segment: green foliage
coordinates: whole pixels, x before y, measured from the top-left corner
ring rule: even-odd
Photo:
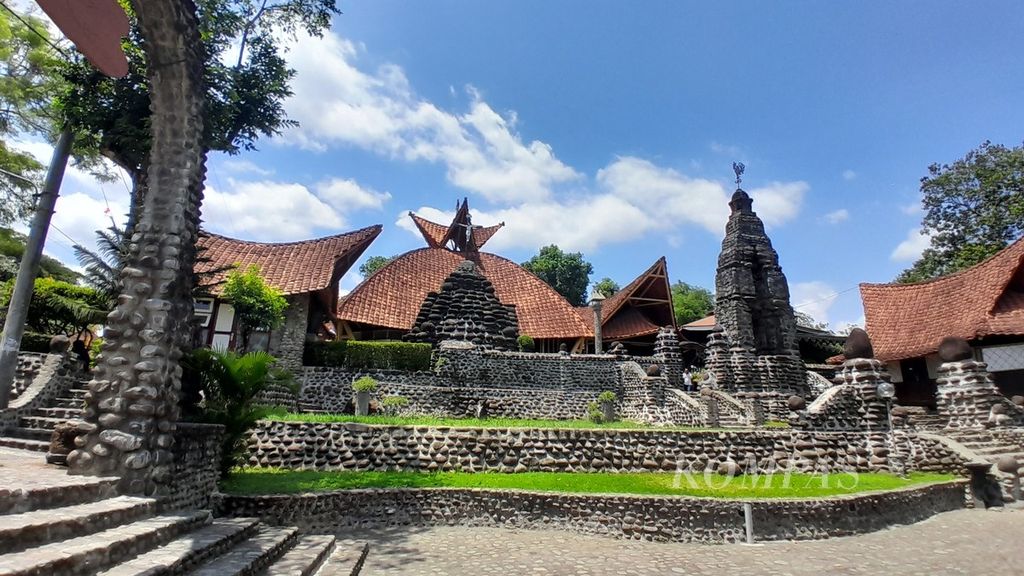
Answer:
[[[109,229],[96,231],[97,248],[95,252],[77,244],[73,247],[76,258],[85,271],[84,276],[85,282],[106,296],[111,303],[115,303],[120,293],[121,284],[120,275],[128,256],[128,243],[125,237],[124,230],[113,224]]]
[[[0,256],[15,260],[12,278],[17,274],[17,269],[25,249],[27,241],[25,236],[9,228],[0,227]],[[43,255],[40,262],[40,268],[37,276],[43,278],[49,278],[73,284],[78,281],[80,275],[52,257]],[[5,280],[10,278],[0,278]]]
[[[672,301],[677,323],[680,326],[705,317],[712,313],[714,306],[714,294],[707,289],[686,283],[681,281],[677,281],[671,285]]]
[[[911,486],[954,481],[956,477],[949,474],[913,472],[906,478],[884,473],[836,473],[828,475],[797,473],[782,473],[739,476],[728,480],[716,475],[691,474],[681,482],[675,473],[617,473],[524,472],[512,474],[453,472],[354,472],[266,469],[242,469],[232,474],[222,485],[225,492],[233,494],[284,494],[372,488],[437,488],[446,487],[503,489],[577,493],[604,493],[666,495],[745,499],[812,498],[873,491],[902,489]]]
[[[440,371],[448,365],[450,361],[445,357],[441,356],[437,358],[434,364],[434,371]]]
[[[595,401],[589,403],[587,407],[587,419],[591,422],[598,424],[604,423],[604,416],[599,403]]]
[[[598,395],[597,400],[598,403],[615,403],[617,400],[617,396],[614,392],[610,391],[603,391]]]
[[[589,276],[593,271],[593,266],[588,262],[584,260],[581,253],[565,253],[557,245],[549,245],[541,249],[538,255],[523,263],[522,266],[552,287],[574,306],[582,306],[586,304],[586,291],[589,284]]]
[[[75,285],[49,278],[36,278],[26,320],[26,329],[45,334],[60,334],[71,335],[91,324],[103,323],[108,312],[108,303],[102,294],[89,287]],[[9,304],[14,285],[14,279],[0,285],[0,307],[6,308]]]
[[[20,350],[24,352],[49,353],[49,345],[53,336],[49,335],[26,331],[23,334],[20,346]]]
[[[275,385],[284,385],[294,389],[294,382],[290,373],[274,368],[275,358],[263,352],[252,352],[242,355],[232,352],[207,349],[196,349],[183,359],[183,368],[188,374],[187,378],[197,380],[205,398],[197,419],[204,422],[220,424],[225,427],[221,466],[221,473],[224,477],[230,469],[240,463],[245,453],[244,437],[248,429],[271,410],[267,407],[258,405],[256,399],[262,392]]]
[[[1024,235],[1024,146],[1010,148],[987,141],[951,164],[933,164],[928,167],[928,175],[920,180],[925,212],[921,231],[930,235],[930,245],[915,264],[897,277],[897,282],[917,282],[952,273],[979,263]]]
[[[0,282],[6,281],[16,277],[19,271],[20,266],[18,260],[12,257],[0,255]]]
[[[614,281],[610,278],[606,277],[598,281],[594,286],[594,290],[606,297],[610,297],[616,293],[622,288]]]
[[[321,423],[358,423],[374,425],[407,426],[434,426],[496,429],[509,428],[576,429],[647,429],[653,427],[646,424],[629,421],[618,421],[611,423],[595,423],[585,419],[563,420],[521,419],[509,418],[470,418],[444,417],[428,415],[402,416],[373,415],[367,416],[358,416],[351,414],[292,413],[284,409],[275,409],[268,412],[266,418],[272,420],[294,422]],[[699,432],[712,430],[708,428],[678,426],[674,427],[669,426],[658,429],[688,432]]]
[[[287,66],[284,55],[289,40],[298,29],[317,37],[329,28],[331,17],[338,12],[334,0],[281,0],[270,3],[259,0],[196,0],[201,37],[206,51],[204,74],[206,101],[204,105],[205,148],[230,153],[254,149],[258,137],[275,135],[296,124],[285,116],[284,102],[292,94],[289,84],[295,72]],[[59,107],[77,129],[76,146],[100,150],[134,175],[143,173],[150,144],[150,108],[146,58],[141,47],[140,33],[129,10],[133,23],[124,48],[129,60],[129,72],[125,77],[114,79],[103,76],[84,61],[65,63],[62,71],[69,86],[59,97]]]
[[[527,335],[520,335],[517,339],[517,343],[520,350],[528,352],[534,351],[535,347],[535,341],[531,336]]]
[[[805,312],[799,311],[795,311],[796,324],[799,326],[816,330],[820,330],[827,331],[829,328],[828,324],[824,322],[819,322],[811,315]]]
[[[284,312],[287,306],[287,302],[281,292],[264,281],[257,265],[251,265],[245,271],[235,269],[228,274],[221,296],[233,306],[240,327],[243,349],[248,350],[249,339],[253,331],[277,328],[284,320]]]
[[[370,369],[416,371],[430,369],[432,348],[429,344],[394,341],[370,341],[343,340],[328,342],[307,342],[304,357],[304,364],[314,366],[330,366],[354,369]]]
[[[409,405],[409,399],[403,396],[387,396],[382,398],[380,404],[382,412],[389,415],[397,415],[401,410]]]
[[[363,278],[366,278],[373,274],[395,259],[395,257],[371,256],[359,266],[359,271]]]
[[[355,392],[372,392],[376,390],[378,386],[378,381],[371,377],[367,376],[363,376],[353,382],[352,387]]]
[[[97,364],[97,359],[102,350],[104,339],[99,337],[94,337],[90,344],[90,351],[91,365],[94,366]]]

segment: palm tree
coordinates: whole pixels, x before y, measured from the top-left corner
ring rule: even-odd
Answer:
[[[120,275],[128,256],[128,246],[123,229],[115,224],[105,230],[96,230],[97,246],[96,251],[92,251],[77,243],[73,248],[77,260],[84,270],[83,275],[85,282],[105,295],[113,305],[121,291]]]

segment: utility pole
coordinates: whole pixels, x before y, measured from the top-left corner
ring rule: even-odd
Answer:
[[[65,127],[59,136],[36,207],[26,247],[21,260],[18,274],[8,308],[0,345],[0,410],[8,406],[17,364],[17,359],[29,307],[46,237],[71,149],[73,138],[70,128]]]

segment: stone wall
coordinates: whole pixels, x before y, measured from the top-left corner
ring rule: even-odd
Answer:
[[[673,542],[730,543],[744,540],[743,501],[704,498],[546,493],[479,489],[383,489],[338,491],[318,494],[255,496],[218,495],[217,511],[221,514],[240,517],[257,517],[270,524],[295,525],[309,533],[330,533],[353,527],[366,528],[448,525],[557,530],[628,539]],[[896,491],[822,499],[752,501],[755,540],[804,540],[858,534],[922,520],[938,513],[963,507],[963,481]]]
[[[164,509],[203,509],[209,507],[211,495],[216,491],[220,468],[221,447],[224,431],[221,425],[178,422],[174,435],[174,443],[171,449],[174,460],[174,465],[168,493],[162,499],[161,504]]]
[[[10,400],[14,400],[27,389],[34,380],[42,368],[48,354],[25,352],[18,352],[14,381],[10,394]]]
[[[938,371],[937,406],[939,414],[947,419],[947,428],[977,428],[989,426],[1007,426],[1024,425],[1024,409],[1014,404],[999,392],[993,381],[985,363],[972,360],[943,362]]]
[[[566,472],[633,471],[717,470],[722,463],[733,462],[743,471],[790,469],[811,472],[875,472],[892,470],[889,453],[895,442],[885,433],[831,432],[807,432],[781,429],[717,432],[656,430],[558,429],[494,429],[416,426],[383,426],[348,423],[319,424],[262,421],[250,432],[248,465],[255,467],[363,471],[406,470],[427,471],[510,472],[543,471]],[[924,460],[945,457],[938,445],[928,452],[914,449],[915,435],[900,436],[898,469],[912,470],[925,469],[932,463]]]
[[[286,296],[288,306],[285,311],[285,319],[283,324],[277,329],[272,332],[269,353],[278,359],[279,366],[297,373],[302,369],[302,361],[307,331],[309,327],[310,299],[310,293]]]
[[[20,394],[13,398],[8,407],[0,411],[0,431],[17,425],[20,417],[29,415],[41,408],[49,406],[55,398],[65,396],[74,383],[77,376],[77,362],[66,354],[49,354],[19,353],[19,366],[24,370],[23,375],[26,380],[30,375],[32,379],[24,384]]]

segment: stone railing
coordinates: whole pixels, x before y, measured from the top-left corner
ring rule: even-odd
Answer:
[[[42,355],[29,353],[25,362],[34,366],[31,380],[11,402],[7,408],[0,411],[0,431],[16,426],[20,418],[49,405],[55,398],[66,395],[75,382],[76,362],[65,354],[50,354]],[[19,365],[22,361],[22,355],[19,353]]]
[[[270,524],[295,525],[309,533],[328,533],[356,527],[361,529],[400,526],[471,525],[521,529],[558,530],[620,538],[670,542],[727,543],[745,540],[743,501],[686,497],[568,494],[504,490],[436,488],[432,489],[371,489],[338,491],[315,494],[254,496],[217,495],[217,513],[240,517],[257,517]],[[757,541],[818,539],[864,533],[922,520],[938,513],[963,507],[964,481],[959,481],[888,492],[803,500],[752,500],[753,536]]]

